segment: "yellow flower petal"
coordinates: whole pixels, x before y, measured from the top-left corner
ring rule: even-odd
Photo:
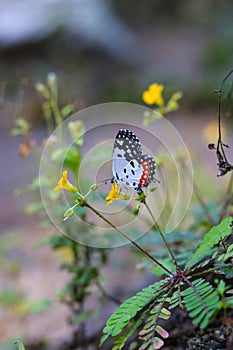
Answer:
[[[149,86],[149,92],[150,90],[152,94],[153,93],[156,95],[161,95],[162,92],[164,88],[164,86],[156,83],[154,83]]]
[[[142,99],[146,104],[150,105],[154,104],[154,97],[152,93],[151,95],[151,92],[147,90],[145,91],[144,91],[142,95]]]
[[[123,199],[126,200],[130,198],[130,196],[121,192],[119,192],[120,188],[120,187],[115,180],[112,185],[112,187],[108,195],[108,196],[104,199],[108,201],[108,203],[106,203],[107,206],[111,204],[114,201],[119,199]]]
[[[164,104],[164,100],[162,96],[162,91],[163,93],[164,86],[156,83],[154,83],[150,85],[148,90],[144,91],[142,95],[142,98],[145,103],[150,105],[155,104],[159,106],[163,106]]]
[[[118,199],[118,196],[119,186],[115,180],[112,185],[112,187],[108,195],[105,199],[105,200],[110,201],[105,205],[109,205],[114,201]]]
[[[75,193],[77,192],[77,188],[70,183],[67,178],[67,172],[68,174],[67,170],[64,170],[62,174],[62,176],[58,182],[57,186],[54,189],[55,192],[59,192],[57,191],[64,189],[70,192]]]

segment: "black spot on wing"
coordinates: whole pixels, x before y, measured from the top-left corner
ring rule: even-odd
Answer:
[[[133,160],[131,162],[130,160],[130,165],[134,168],[135,168],[135,164]]]
[[[140,158],[142,153],[142,147],[136,135],[131,131],[127,129],[120,129],[117,134],[116,137],[114,145],[114,151],[115,149],[119,152],[117,152],[117,158],[120,153],[126,160],[136,159]]]

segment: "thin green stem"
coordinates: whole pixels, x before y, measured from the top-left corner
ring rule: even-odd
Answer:
[[[199,202],[205,214],[208,219],[209,223],[213,226],[216,224],[210,212],[208,207],[203,199],[201,195],[201,193],[195,180],[193,180],[193,189],[197,199]]]
[[[145,201],[145,205],[153,221],[155,229],[158,231],[167,249],[178,272],[180,271],[180,268],[170,247],[165,237],[152,212],[150,208],[146,202]]]
[[[82,206],[84,206],[90,209],[104,221],[107,223],[133,245],[143,253],[149,258],[152,260],[170,275],[174,276],[174,273],[167,268],[162,264],[155,258],[151,255],[143,248],[134,241],[125,233],[118,228],[109,220],[93,207],[84,199],[83,198]]]
[[[51,109],[52,109],[55,120],[56,127],[60,125],[62,123],[62,119],[59,108],[58,109],[58,105],[57,100],[55,100],[54,96],[51,96],[50,101]]]

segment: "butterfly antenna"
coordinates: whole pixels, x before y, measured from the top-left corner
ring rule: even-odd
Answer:
[[[114,178],[109,178],[107,179],[106,179],[100,182],[98,185],[102,185],[103,184],[107,185],[109,180],[111,184],[112,183],[114,182]]]

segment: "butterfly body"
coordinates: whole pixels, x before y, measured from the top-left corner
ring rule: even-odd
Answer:
[[[154,160],[151,156],[142,154],[142,147],[137,137],[134,133],[129,130],[125,129],[120,129],[115,139],[113,151],[112,172],[113,170],[113,181],[115,181],[122,187],[127,187],[135,189],[138,193],[142,193],[142,187],[146,187],[153,179],[156,169],[156,165]]]

